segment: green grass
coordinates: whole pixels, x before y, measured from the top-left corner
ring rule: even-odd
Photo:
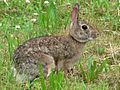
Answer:
[[[26,3],[25,0],[7,0],[6,4],[4,1],[0,1],[0,90],[23,90],[27,89],[32,90],[46,90],[44,89],[53,90],[87,90],[85,89],[92,90],[119,90],[120,86],[120,79],[119,81],[120,76],[119,74],[120,68],[120,64],[119,66],[120,60],[120,16],[118,16],[118,7],[120,7],[120,3],[116,0],[79,0],[80,6],[80,12],[79,14],[80,18],[87,20],[91,23],[93,24],[100,30],[101,34],[95,41],[90,42],[86,45],[84,53],[80,60],[80,62],[75,65],[75,70],[74,74],[69,76],[69,79],[64,79],[63,72],[64,71],[60,71],[58,74],[52,73],[49,78],[50,79],[45,80],[41,77],[35,80],[34,80],[31,85],[29,82],[23,85],[16,82],[12,74],[11,70],[12,62],[13,64],[12,57],[13,53],[16,47],[21,44],[25,41],[31,38],[39,36],[63,34],[65,31],[65,29],[69,27],[70,23],[70,14],[74,3],[78,2],[78,0],[49,0],[49,4],[44,4],[44,0],[30,0],[30,3]],[[56,4],[53,3],[55,2]]]

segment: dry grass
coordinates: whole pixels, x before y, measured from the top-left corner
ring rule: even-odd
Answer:
[[[87,0],[80,0],[81,8],[79,17],[87,20],[91,23],[95,25],[100,30],[101,34],[95,41],[90,42],[86,45],[85,50],[82,57],[81,56],[80,62],[75,65],[73,74],[71,74],[67,80],[63,78],[63,72],[61,72],[57,75],[53,74],[50,78],[51,79],[45,80],[46,87],[52,90],[88,90],[86,89],[93,90],[119,90],[120,88],[120,22],[118,6],[119,8],[119,2],[112,0],[111,1],[107,0],[91,0],[93,1]],[[37,0],[31,0],[31,2],[26,4],[25,0],[20,0],[22,1],[16,0],[5,0],[3,1],[7,1],[7,3],[0,1],[0,77],[0,90],[23,90],[30,89],[34,90],[35,89],[40,90],[41,86],[41,79],[36,80],[33,82],[31,88],[29,81],[28,83],[24,85],[17,83],[12,75],[12,73],[10,69],[13,62],[12,63],[12,58],[13,52],[17,46],[26,40],[33,37],[39,36],[50,35],[59,34],[63,33],[66,28],[69,27],[70,19],[70,14],[72,6],[77,0],[60,0],[62,1],[52,0],[56,2],[55,8],[54,9],[54,5],[50,7],[48,6],[41,7],[41,1]],[[99,68],[103,68],[96,74],[96,78],[92,79],[86,79],[85,74],[86,74],[89,78],[89,64],[94,65],[96,62],[96,68],[101,67]],[[51,16],[51,12],[54,12],[54,10],[57,18],[55,20],[53,13]],[[80,67],[80,64],[82,64],[82,68],[84,68],[85,75],[82,71]],[[87,57],[91,57],[92,61],[90,64],[89,59],[90,58]],[[47,14],[51,18],[48,20]],[[50,9],[51,11],[50,13],[49,11]],[[34,14],[37,13],[38,15]],[[104,67],[101,66],[104,65]]]

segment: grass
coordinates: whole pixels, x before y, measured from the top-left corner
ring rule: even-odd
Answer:
[[[101,36],[94,41],[90,42],[86,45],[85,50],[82,57],[81,56],[80,62],[75,65],[74,69],[75,71],[73,75],[70,75],[69,79],[64,79],[62,70],[57,75],[53,73],[51,74],[49,79],[45,81],[42,77],[35,80],[34,80],[32,84],[29,83],[29,82],[23,85],[16,82],[14,78],[10,69],[13,63],[12,58],[13,53],[16,47],[21,44],[25,41],[29,39],[34,37],[48,35],[62,34],[66,31],[64,30],[69,27],[70,23],[70,15],[72,7],[78,0],[49,0],[49,4],[45,4],[43,0],[30,0],[30,3],[25,2],[25,0],[6,0],[6,2],[4,1],[0,1],[0,90],[23,90],[27,89],[32,90],[36,89],[37,90],[43,90],[47,89],[50,90],[87,90],[85,89],[92,90],[119,90],[120,86],[120,73],[119,75],[120,67],[120,16],[117,14],[119,13],[118,9],[120,6],[118,0],[111,0],[113,1],[105,0],[81,0],[79,1],[80,5],[80,18],[87,20],[99,28],[101,32]],[[56,4],[53,3],[55,2]]]

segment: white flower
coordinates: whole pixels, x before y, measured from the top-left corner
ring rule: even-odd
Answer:
[[[49,1],[44,1],[44,4],[49,4]]]
[[[36,22],[36,19],[34,18],[30,20],[33,22]]]
[[[15,27],[16,29],[20,29],[20,25],[16,25]]]
[[[30,0],[26,0],[26,3],[30,3]]]
[[[33,15],[37,16],[39,14],[37,13],[33,13]]]
[[[67,3],[67,5],[71,5],[71,3]]]

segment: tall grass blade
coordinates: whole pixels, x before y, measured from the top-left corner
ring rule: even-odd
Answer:
[[[40,75],[39,73],[40,77],[41,89],[42,90],[46,90],[46,86],[45,81],[43,69],[42,65],[40,63],[39,67]]]

